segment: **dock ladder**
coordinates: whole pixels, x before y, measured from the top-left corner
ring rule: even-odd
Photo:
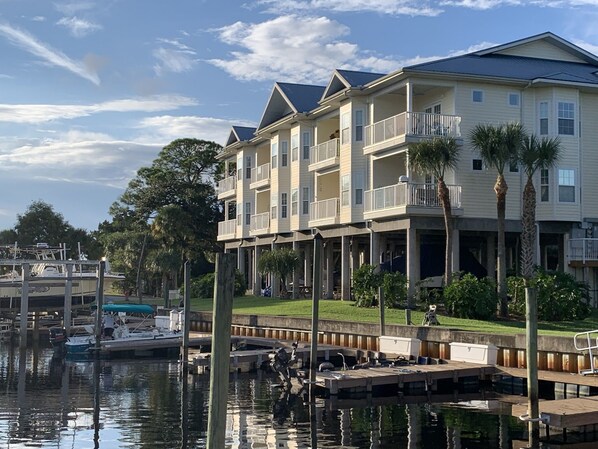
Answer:
[[[579,374],[585,375],[592,374],[598,374],[598,368],[596,368],[594,360],[594,354],[598,355],[598,330],[591,330],[593,331],[582,332],[575,334],[574,339],[574,343],[576,350],[581,351],[588,351],[590,360],[590,369],[583,370],[579,370]]]

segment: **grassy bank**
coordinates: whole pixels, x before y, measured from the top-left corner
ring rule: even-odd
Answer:
[[[310,299],[283,300],[275,298],[247,296],[235,298],[233,307],[235,314],[257,315],[271,315],[295,317],[311,317],[311,309],[312,305]],[[456,318],[437,314],[442,327],[495,334],[510,334],[525,333],[525,319],[516,319],[489,321]],[[321,300],[319,310],[320,319],[375,323],[379,322],[379,308],[361,308],[355,307],[353,301]],[[543,335],[555,335],[571,337],[578,332],[598,329],[598,312],[594,311],[589,318],[579,321],[539,322],[539,333]],[[387,309],[385,315],[387,324],[405,324],[405,314],[403,309]],[[192,299],[192,311],[212,311],[212,299]],[[420,311],[412,311],[412,322],[418,325],[422,323],[424,313]]]

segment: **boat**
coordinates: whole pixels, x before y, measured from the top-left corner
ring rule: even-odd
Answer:
[[[0,320],[0,341],[9,341],[11,338],[13,334],[13,330],[12,323],[9,321],[4,320]]]
[[[180,346],[182,335],[180,328],[180,316],[177,312],[176,324],[172,326],[173,320],[169,320],[168,327],[157,326],[149,320],[163,324],[163,320],[154,320],[154,310],[150,305],[140,304],[107,304],[102,307],[103,314],[112,314],[115,319],[116,325],[111,336],[102,336],[99,342],[99,353],[120,353],[130,351],[151,351],[157,349],[172,348]],[[88,335],[70,336],[64,342],[64,347],[67,355],[90,355],[97,351],[95,334],[92,326],[85,326]]]
[[[66,246],[53,247],[44,242],[39,244],[19,247],[17,244],[0,246],[0,252],[5,255],[3,265],[12,264],[12,269],[0,277],[0,311],[19,311],[23,284],[21,269],[24,262],[30,262],[30,275],[28,291],[28,308],[29,312],[59,310],[64,308],[64,300],[66,291],[67,267],[68,262],[73,263],[72,282],[72,305],[73,309],[89,306],[96,298],[97,284],[98,278],[96,261],[90,261],[79,251],[79,260],[67,260]],[[107,269],[104,275],[104,291],[108,291],[115,282],[122,280],[124,276],[112,273]]]

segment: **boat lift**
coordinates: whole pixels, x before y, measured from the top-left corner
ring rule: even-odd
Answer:
[[[594,356],[598,354],[598,330],[592,330],[575,334],[574,339],[574,344],[577,351],[588,351],[590,360],[590,369],[579,370],[579,374],[584,375],[591,375],[598,374],[598,369],[595,365]]]

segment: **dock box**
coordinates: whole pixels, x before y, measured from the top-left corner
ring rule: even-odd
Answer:
[[[379,336],[379,351],[386,354],[394,354],[417,358],[420,352],[420,346],[421,340],[414,338],[387,336]]]
[[[488,344],[456,343],[450,343],[451,356],[449,360],[467,362],[481,364],[487,364],[494,365],[496,364],[498,348],[492,345]]]
[[[170,316],[161,316],[159,315],[155,317],[155,327],[159,329],[169,329],[170,325]]]

